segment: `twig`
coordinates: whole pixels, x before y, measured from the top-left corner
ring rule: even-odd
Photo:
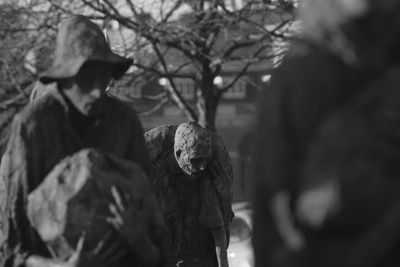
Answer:
[[[157,111],[163,106],[170,101],[169,100],[168,98],[167,98],[162,99],[155,107],[154,107],[148,111],[142,112],[141,111],[140,115],[145,116],[149,116],[156,112]]]

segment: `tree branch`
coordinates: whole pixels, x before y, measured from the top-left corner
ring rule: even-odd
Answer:
[[[169,76],[168,79],[171,86],[166,86],[165,89],[169,92],[172,99],[177,105],[186,115],[189,119],[196,121],[197,121],[197,116],[191,107],[185,102],[180,94],[177,89],[173,81]],[[158,56],[165,71],[166,72],[168,72],[168,67],[157,46],[157,44],[153,44],[154,49],[156,52]]]
[[[155,113],[156,112],[167,103],[169,102],[169,99],[167,98],[163,98],[157,105],[148,111],[142,112],[141,111],[140,115],[145,116],[149,116]]]
[[[224,87],[223,88],[218,90],[218,95],[220,96],[231,88],[241,77],[245,74],[252,63],[253,62],[248,62],[229,84]],[[253,54],[253,58],[258,56],[265,48],[265,46],[262,46]]]

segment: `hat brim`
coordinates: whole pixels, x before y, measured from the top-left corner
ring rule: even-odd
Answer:
[[[69,60],[63,62],[59,62],[55,61],[52,67],[47,70],[39,75],[39,80],[44,84],[48,84],[63,79],[70,78],[76,76],[82,66],[88,61],[93,61],[109,63],[113,65],[113,72],[112,74],[113,78],[117,80],[123,76],[133,63],[133,59],[120,56],[111,52],[105,56],[101,57],[89,57],[88,59],[82,58],[74,58],[74,60]]]
[[[110,59],[107,61],[103,61],[110,63],[114,65],[113,78],[116,80],[120,79],[128,70],[131,66],[133,64],[133,60],[132,58],[128,58],[122,57],[113,53],[110,55],[112,55]]]

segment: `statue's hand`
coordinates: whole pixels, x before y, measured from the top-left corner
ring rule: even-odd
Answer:
[[[143,208],[143,203],[139,201],[133,205],[128,205],[126,199],[114,185],[111,189],[111,192],[114,199],[114,203],[109,205],[109,209],[112,215],[112,216],[107,218],[107,222],[114,226],[115,229],[123,236],[127,238],[135,240],[140,239],[147,235],[149,226],[147,216]]]
[[[150,238],[150,217],[146,212],[144,203],[140,200],[135,203],[135,205],[128,205],[128,204],[124,197],[117,188],[113,186],[111,192],[114,199],[114,203],[109,205],[109,208],[112,215],[111,217],[107,218],[107,221],[120,233],[121,237],[125,238],[143,263],[150,265],[156,265],[160,259],[160,251]]]
[[[120,244],[115,242],[111,243],[110,240],[112,233],[108,233],[104,238],[93,251],[83,251],[85,236],[86,235],[82,235],[77,244],[77,246],[73,254],[69,257],[67,261],[63,261],[55,259],[47,258],[37,255],[32,255],[28,257],[25,263],[27,267],[110,267],[115,266],[116,260],[120,259],[122,251]]]

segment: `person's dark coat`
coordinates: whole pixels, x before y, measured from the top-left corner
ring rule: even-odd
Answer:
[[[368,170],[372,171],[378,165],[388,173],[390,164],[384,164],[376,157],[372,156],[369,163],[363,162],[370,183],[365,186],[376,190],[364,191],[357,188],[355,175],[338,176],[334,179],[342,190],[347,190],[346,195],[376,198],[374,208],[366,211],[367,202],[354,202],[355,198],[344,198],[340,195],[341,207],[356,207],[364,212],[361,219],[355,219],[359,214],[355,212],[346,217],[339,211],[334,223],[328,220],[317,229],[313,229],[299,220],[297,207],[299,198],[309,189],[333,177],[316,171],[322,169],[326,171],[328,166],[335,170],[346,165],[352,172],[357,174],[356,165],[348,164],[364,153],[370,152],[388,141],[372,134],[381,132],[383,123],[378,123],[377,116],[388,121],[390,112],[382,116],[387,107],[394,107],[396,102],[393,97],[378,97],[357,110],[359,99],[364,99],[374,90],[372,85],[385,78],[390,68],[381,68],[368,65],[353,67],[334,54],[306,42],[296,44],[280,68],[273,74],[270,86],[263,93],[259,108],[256,154],[256,180],[254,202],[254,231],[253,240],[257,267],[273,266],[366,266],[362,258],[352,258],[348,255],[361,251],[371,251],[371,247],[361,248],[368,235],[374,231],[362,232],[361,229],[380,227],[379,222],[373,223],[373,218],[383,215],[377,212],[376,207],[387,208],[390,218],[397,215],[391,213],[390,201],[396,203],[396,197],[387,202],[387,197],[393,195],[389,189],[392,183],[381,182],[379,176],[371,175]],[[274,212],[274,197],[283,192],[289,197],[289,211],[294,227],[300,231],[304,243],[301,248],[293,249],[288,246]],[[400,145],[389,135],[390,129],[396,131],[396,120],[392,118],[392,122],[385,124],[388,129],[384,136],[394,141],[394,148]],[[380,85],[382,95],[399,87],[393,82],[391,90],[386,90]],[[377,264],[376,258],[371,266],[391,266]],[[392,150],[385,151],[381,146],[380,156]],[[378,255],[388,254],[393,246],[389,246],[389,250]],[[398,154],[384,156],[396,158]],[[388,99],[393,99],[393,104],[389,103]],[[332,166],[339,162],[342,166]],[[357,114],[352,118],[349,114]],[[354,231],[354,225],[359,231]],[[374,183],[379,186],[373,188]]]

